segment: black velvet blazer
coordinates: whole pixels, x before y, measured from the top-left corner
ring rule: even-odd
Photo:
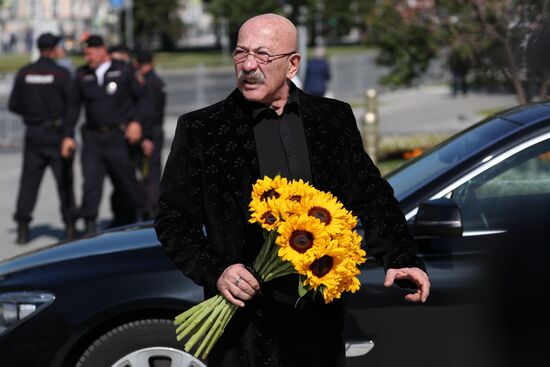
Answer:
[[[216,293],[216,281],[226,267],[235,263],[251,264],[263,242],[260,226],[248,223],[249,216],[248,207],[252,186],[260,176],[252,121],[245,98],[236,89],[228,98],[211,106],[180,116],[161,183],[158,211],[155,223],[157,235],[167,253],[183,273],[205,288],[208,296]],[[365,152],[351,107],[347,104],[336,100],[312,96],[298,90],[302,116],[312,169],[313,185],[318,189],[331,192],[363,222],[368,256],[373,256],[381,262],[385,269],[416,266],[423,268],[422,262],[416,255],[416,249],[390,185],[380,177],[380,173]]]

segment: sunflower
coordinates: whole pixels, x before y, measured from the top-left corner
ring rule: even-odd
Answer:
[[[356,261],[345,247],[340,245],[338,241],[332,240],[328,245],[317,252],[316,257],[310,264],[302,264],[301,271],[305,273],[306,277],[304,284],[308,288],[321,291],[326,304],[329,303],[335,298],[339,298],[344,291],[356,291],[361,283],[356,277],[360,272],[357,266],[359,262]]]
[[[288,180],[285,178],[278,175],[273,179],[272,179],[265,175],[263,179],[256,180],[258,181],[253,185],[251,197],[252,197],[252,201],[266,201],[270,198],[279,198],[281,195],[281,189],[288,185]]]
[[[265,229],[269,231],[275,229],[279,226],[281,217],[279,210],[279,201],[272,199],[265,201],[258,201],[252,202],[250,206],[251,216],[249,220],[250,223],[257,223],[261,225]]]
[[[315,259],[316,253],[330,241],[330,237],[325,228],[319,221],[306,215],[287,216],[277,229],[278,233],[276,244],[280,246],[278,254],[283,260],[292,262],[298,272],[303,268],[303,264],[309,263]]]
[[[362,238],[356,231],[352,230],[345,229],[336,234],[332,236],[331,235],[332,239],[338,241],[339,245],[346,248],[350,251],[357,248],[361,249]]]
[[[304,211],[306,211],[309,216],[316,218],[326,226],[328,231],[331,235],[335,235],[346,229],[350,230],[354,228],[356,224],[356,218],[348,211],[342,205],[332,194],[319,191],[317,195],[306,197],[303,202]]]

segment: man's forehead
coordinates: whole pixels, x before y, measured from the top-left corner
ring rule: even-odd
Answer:
[[[237,46],[246,47],[252,49],[268,48],[270,49],[276,47],[284,42],[284,41],[276,29],[272,29],[269,27],[263,27],[258,29],[250,28],[245,28],[240,30],[238,38]]]

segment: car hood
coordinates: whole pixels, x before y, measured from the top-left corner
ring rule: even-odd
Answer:
[[[31,268],[68,260],[89,256],[120,252],[155,246],[160,246],[155,233],[150,224],[143,226],[134,226],[124,227],[120,229],[102,232],[94,236],[68,242],[62,242],[14,257],[0,262],[0,278],[8,274]]]

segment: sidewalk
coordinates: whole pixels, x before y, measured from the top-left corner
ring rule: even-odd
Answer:
[[[380,130],[382,135],[398,135],[443,132],[457,132],[482,119],[484,112],[503,109],[517,104],[514,95],[501,95],[473,93],[465,97],[460,96],[455,98],[451,96],[446,86],[423,86],[417,88],[383,92],[379,97]],[[18,188],[21,162],[21,151],[0,151],[0,185],[2,189],[0,193],[0,259],[5,258],[36,249],[55,242],[63,236],[63,227],[58,210],[58,201],[53,178],[49,171],[45,174],[31,225],[31,241],[25,245],[14,244],[16,226],[11,217],[13,212]],[[100,224],[107,224],[111,216],[108,200],[111,192],[111,186],[107,179],[104,185],[103,198],[99,215]],[[167,116],[164,127],[167,140],[163,158],[166,159],[177,122],[177,116]],[[78,201],[81,197],[81,168],[78,156],[75,162],[75,190]],[[359,126],[366,111],[361,105],[354,109]],[[81,229],[82,223],[78,223]]]
[[[380,131],[381,135],[402,135],[424,133],[456,132],[460,131],[484,118],[489,112],[493,113],[517,105],[516,95],[506,94],[471,93],[465,96],[452,97],[448,87],[443,85],[428,85],[414,88],[385,92],[381,92],[379,96],[379,109]],[[354,108],[358,124],[361,125],[365,112],[365,108]]]

